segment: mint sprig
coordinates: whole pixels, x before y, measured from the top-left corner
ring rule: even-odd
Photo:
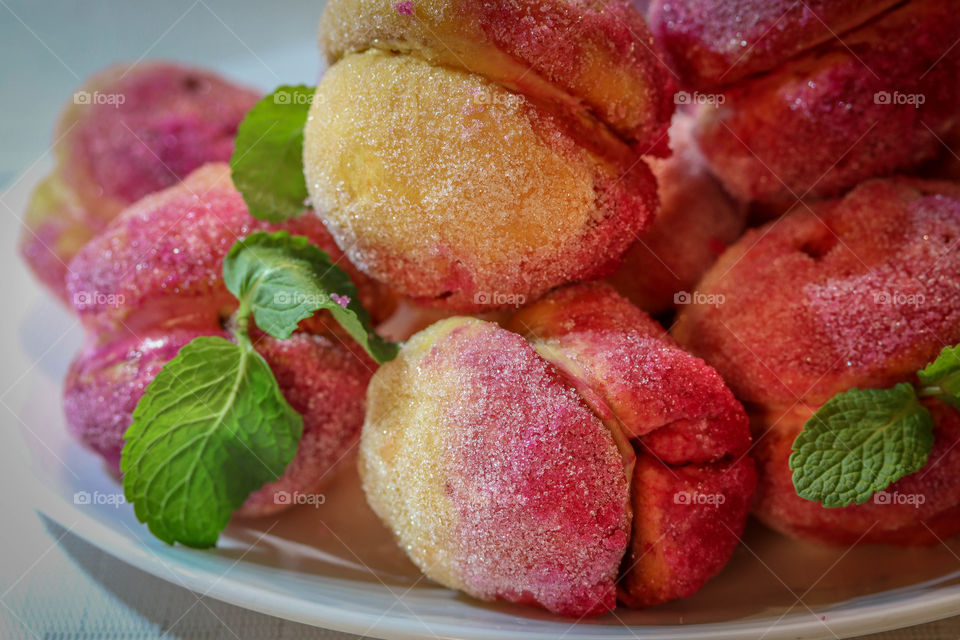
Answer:
[[[372,330],[370,317],[358,300],[358,292],[346,273],[334,265],[327,254],[302,237],[292,237],[286,232],[282,231],[274,234],[257,233],[237,242],[224,259],[224,277],[227,288],[239,299],[248,301],[258,327],[277,338],[285,339],[296,329],[299,322],[322,309],[328,310],[347,332],[376,360],[382,363],[395,357],[398,349],[396,344],[383,339]]]
[[[136,516],[162,541],[201,548],[215,545],[220,532],[251,493],[279,477],[296,454],[303,427],[302,417],[288,404],[267,362],[256,351],[249,335],[249,319],[252,314],[260,329],[278,339],[288,338],[299,322],[319,309],[328,309],[381,362],[396,354],[398,346],[382,339],[371,329],[368,316],[356,300],[356,290],[346,274],[330,262],[328,256],[304,238],[283,233],[256,233],[236,243],[224,261],[224,280],[239,302],[232,341],[215,336],[195,338],[167,363],[148,386],[134,411],[132,423],[125,432],[121,464],[126,499],[134,505]]]
[[[219,337],[199,337],[188,344],[157,374],[134,411],[133,421],[126,433],[121,463],[126,499],[133,503],[137,519],[148,524],[151,533],[169,544],[176,542],[199,548],[213,546],[231,517],[253,491],[278,478],[295,455],[303,427],[302,417],[287,404],[266,361],[247,344],[236,344]]]
[[[809,419],[794,441],[789,463],[798,496],[831,508],[865,503],[876,492],[884,490],[898,480],[921,469],[927,462],[933,443],[933,419],[930,412],[921,402],[921,398],[931,397],[960,408],[960,346],[945,348],[934,362],[917,372],[920,389],[909,383],[901,383],[889,389],[852,389],[834,396]]]
[[[233,181],[253,216],[273,222],[278,222],[299,216],[305,210],[308,193],[302,166],[303,132],[314,93],[313,88],[302,85],[294,86],[281,86],[255,104],[248,112],[238,128],[230,163]]]

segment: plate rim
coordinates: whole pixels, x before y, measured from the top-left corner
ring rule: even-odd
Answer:
[[[272,591],[218,575],[207,566],[185,566],[167,550],[200,555],[207,552],[177,547],[164,547],[160,550],[141,548],[137,541],[113,529],[65,500],[34,473],[39,482],[35,509],[75,535],[111,556],[176,586],[243,608],[309,625],[347,633],[372,635],[387,640],[410,640],[431,637],[471,640],[490,638],[495,629],[438,623],[387,613],[371,626],[365,617],[326,604],[275,596]],[[828,618],[829,627],[805,613],[792,613],[772,622],[765,618],[740,622],[701,623],[686,625],[656,625],[586,626],[567,637],[603,640],[614,638],[712,639],[725,640],[808,638],[852,637],[906,627],[938,620],[960,613],[960,584],[949,587],[936,587],[899,599],[895,604],[887,601],[856,605],[850,610],[838,612],[825,608],[813,609],[814,615]],[[510,629],[511,638],[537,640],[555,637],[552,632]],[[317,610],[312,615],[291,603],[302,603]],[[896,593],[891,590],[869,595],[875,597]],[[829,606],[851,602],[847,600]]]

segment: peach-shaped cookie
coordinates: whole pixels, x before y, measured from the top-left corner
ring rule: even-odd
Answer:
[[[347,271],[360,293],[361,300],[377,321],[391,313],[396,302],[390,293],[358,272],[344,257],[318,219],[308,214],[276,226],[251,217],[243,200],[232,184],[228,165],[213,162],[192,173],[180,184],[142,199],[123,212],[109,227],[85,246],[72,262],[67,287],[75,309],[87,327],[98,332],[101,339],[161,327],[215,327],[237,304],[222,281],[222,259],[236,241],[255,231],[286,229],[295,235],[304,235],[331,255],[334,262]]]
[[[121,210],[143,196],[172,185],[206,162],[228,160],[233,150],[233,139],[239,122],[259,97],[255,92],[233,84],[207,71],[166,63],[153,62],[117,65],[91,77],[74,95],[60,117],[54,133],[55,170],[34,194],[21,237],[21,251],[39,278],[61,296],[67,264],[81,244],[103,228]]]
[[[382,366],[371,382],[360,452],[360,471],[370,505],[395,533],[401,545],[425,574],[444,585],[490,601],[496,598],[539,605],[564,616],[595,615],[614,607],[617,570],[627,547],[630,520],[628,487],[624,461],[611,435],[570,386],[522,338],[491,323],[460,317],[440,321],[412,337],[396,359]]]
[[[583,135],[610,137],[603,128],[591,124],[595,117],[641,153],[665,151],[666,131],[672,111],[672,77],[661,62],[642,14],[622,0],[615,0],[596,5],[570,0],[479,2],[468,0],[419,0],[413,3],[390,0],[332,0],[325,5],[320,27],[321,46],[331,64],[350,54],[376,48],[418,56],[438,66],[456,68],[483,76],[495,83],[525,95],[552,110],[574,116]]]
[[[467,318],[444,319],[413,336],[396,360],[382,366],[371,382],[359,464],[368,500],[421,570],[438,582],[482,598],[537,604],[562,615],[590,616],[614,607],[614,581],[622,574],[621,599],[636,605],[650,605],[691,594],[724,566],[743,529],[754,479],[746,415],[713,369],[676,347],[659,325],[605,285],[565,287],[514,316],[506,325],[526,338],[491,323]],[[707,502],[677,493],[708,488]],[[644,510],[630,510],[628,483],[634,487],[633,502]],[[676,480],[652,481],[658,469]]]
[[[638,462],[633,474],[633,534],[630,553],[622,568],[621,599],[633,606],[647,606],[690,595],[723,568],[735,548],[744,527],[755,482],[753,462],[746,454],[751,442],[746,414],[715,370],[678,347],[653,320],[605,285],[567,287],[518,312],[506,326],[524,335],[541,356],[561,370],[600,418],[614,431],[628,436],[637,446]]]
[[[665,159],[651,158],[649,164],[658,183],[660,210],[652,223],[625,254],[622,265],[608,280],[619,292],[645,311],[656,314],[672,309],[678,299],[683,303],[683,294],[692,292],[703,273],[714,263],[721,253],[741,235],[746,223],[746,208],[733,201],[711,174],[692,137],[693,117],[679,111],[674,117],[670,132],[671,157]]]
[[[955,80],[960,74],[960,49],[949,47],[960,31],[960,12],[939,0],[912,0],[848,35],[789,62],[773,72],[727,89],[723,105],[701,107],[697,135],[701,148],[721,182],[736,197],[781,209],[804,196],[819,197],[836,195],[866,179],[909,169],[932,157],[941,149],[939,139],[957,120],[956,102],[960,99],[960,87]]]
[[[671,66],[689,86],[699,88],[732,83],[760,72],[774,69],[796,55],[824,42],[842,38],[845,32],[862,24],[896,4],[898,0],[877,0],[867,3],[857,0],[811,0],[804,2],[785,0],[652,0],[649,10],[650,27],[658,42],[667,53]]]
[[[700,293],[714,297],[714,304],[695,303],[682,309],[673,333],[680,344],[713,365],[752,412],[758,440],[756,452],[761,474],[756,513],[776,529],[827,541],[862,540],[897,543],[930,542],[933,538],[917,528],[920,516],[894,504],[874,504],[830,510],[796,496],[786,462],[795,437],[813,411],[836,394],[852,388],[884,388],[913,379],[914,373],[937,356],[944,345],[960,343],[960,260],[954,246],[960,235],[960,185],[905,178],[867,181],[840,200],[823,202],[813,210],[798,210],[765,227],[751,231],[725,253],[699,284]],[[923,495],[925,514],[940,523],[939,535],[960,532],[960,520],[947,512],[960,502],[960,475],[953,457],[936,453],[952,451],[956,436],[954,410],[934,411],[936,426],[934,452],[925,468],[901,480],[890,489]]]
[[[316,210],[348,257],[366,273],[420,302],[439,304],[456,310],[487,310],[499,294],[530,300],[563,283],[608,275],[656,209],[655,181],[642,158],[623,163],[595,155],[566,134],[562,123],[523,96],[508,91],[477,75],[432,65],[416,57],[372,50],[344,57],[327,72],[318,87],[305,130],[304,163],[308,187]]]
[[[320,491],[344,460],[350,460],[363,420],[366,385],[376,366],[369,358],[362,358],[335,338],[299,333],[281,342],[268,336],[256,336],[255,347],[270,366],[287,401],[303,418],[304,430],[295,456],[279,479],[252,493],[236,515],[245,516],[269,515],[295,504],[294,494],[312,495]],[[124,432],[131,423],[133,412],[146,388],[163,366],[186,344],[200,335],[226,335],[218,331],[161,330],[136,338],[129,338],[94,347],[80,354],[71,366],[64,389],[64,402],[69,428],[75,436],[102,456],[113,471],[118,472]],[[275,499],[283,491],[289,499]]]

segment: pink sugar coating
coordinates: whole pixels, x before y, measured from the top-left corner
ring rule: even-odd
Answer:
[[[54,133],[57,166],[34,193],[25,217],[19,245],[25,260],[40,280],[64,300],[67,265],[81,246],[101,230],[124,206],[144,195],[179,181],[193,169],[208,161],[227,161],[231,154],[235,129],[246,111],[256,100],[258,95],[202,70],[163,63],[144,63],[133,66],[114,66],[88,79],[64,110]],[[80,99],[89,97],[87,105]]]
[[[667,344],[674,343],[663,327],[646,313],[628,302],[608,285],[599,283],[560,287],[534,304],[514,314],[509,327],[529,339],[548,339],[581,332],[616,333],[635,332],[641,336],[662,340]]]
[[[398,14],[406,16],[414,16],[414,2],[411,0],[407,0],[393,4],[395,8]]]
[[[266,359],[291,407],[303,416],[304,428],[296,456],[279,479],[252,494],[236,515],[243,516],[266,516],[283,510],[295,503],[294,494],[317,494],[334,476],[334,472],[353,459],[353,452],[359,439],[364,416],[364,402],[367,385],[377,365],[367,356],[344,347],[337,338],[299,333],[283,341],[262,335],[254,337],[257,351]],[[278,502],[275,497],[279,491],[291,494],[291,502]]]
[[[634,606],[646,606],[693,594],[728,561],[738,535],[743,528],[754,483],[753,462],[745,455],[751,443],[746,413],[714,369],[678,348],[657,323],[606,285],[577,285],[560,289],[517,314],[507,326],[523,333],[537,348],[539,354],[557,366],[597,414],[632,438],[640,460],[634,473],[632,553],[624,561],[626,576],[620,591],[621,598]],[[690,489],[691,484],[724,495],[729,505],[704,509],[697,505],[678,508],[673,496],[679,488]],[[720,460],[732,461],[733,469],[711,466]],[[663,475],[657,486],[650,485],[650,475]],[[686,484],[676,479],[687,476]]]
[[[279,479],[252,494],[236,515],[262,517],[288,508],[294,501],[279,502],[273,499],[277,492],[307,495],[316,494],[333,477],[333,473],[350,455],[358,439],[363,420],[365,388],[376,366],[369,358],[362,358],[343,346],[334,338],[297,333],[285,342],[261,335],[255,336],[256,349],[266,359],[291,407],[303,416],[304,430],[296,456]],[[131,422],[133,411],[149,384],[166,363],[189,341],[203,335],[228,336],[220,331],[174,330],[157,331],[142,338],[120,340],[81,353],[71,366],[64,389],[64,403],[69,427],[74,436],[101,455],[111,470],[118,473],[124,433]]]
[[[75,437],[102,456],[112,471],[119,473],[119,461],[124,442],[122,436],[131,421],[133,412],[148,385],[164,365],[178,353],[180,349],[194,338],[204,335],[218,335],[217,331],[171,330],[148,333],[141,338],[129,338],[81,352],[70,366],[64,386],[64,408],[69,430]]]
[[[631,439],[638,456],[632,479],[633,522],[630,551],[623,561],[620,598],[632,606],[649,606],[693,594],[726,564],[744,526],[755,481],[753,461],[746,455],[751,443],[747,414],[713,367],[678,348],[658,324],[607,285],[575,285],[558,290],[515,316],[507,326],[524,333],[541,355],[560,369],[598,416]],[[723,504],[681,504],[676,497],[680,491],[721,495]]]
[[[583,90],[578,84],[604,83],[604,79],[588,78],[597,71],[594,50],[602,51],[607,59],[616,63],[615,72],[635,82],[629,90],[643,92],[644,111],[631,113],[637,107],[610,97],[612,101],[603,105],[587,97],[588,106],[609,126],[641,153],[667,154],[667,131],[674,106],[672,98],[673,78],[661,62],[650,32],[642,15],[623,0],[609,1],[597,4],[580,0],[540,0],[536,3],[511,0],[504,2],[463,2],[461,10],[468,14],[474,14],[485,35],[509,55],[575,96]],[[624,84],[622,79],[608,81],[612,84]]]
[[[551,351],[539,351],[566,374],[599,415],[613,414],[618,425],[629,438],[638,438],[639,451],[649,453],[672,465],[707,462],[743,454],[750,445],[750,437],[746,414],[717,372],[701,360],[681,350],[656,322],[606,285],[579,285],[558,290],[517,315],[509,326]],[[563,353],[563,361],[550,358],[554,350]]]
[[[235,305],[222,282],[222,260],[234,242],[254,231],[264,229],[267,225],[250,217],[238,192],[233,189],[225,165],[210,165],[191,176],[181,184],[145,198],[126,210],[102,233],[85,246],[71,262],[67,288],[76,311],[88,326],[108,332],[116,321],[124,322],[133,331],[184,317],[200,316],[199,324],[218,324],[221,307]],[[135,321],[135,315],[143,316],[144,321]]]
[[[855,542],[906,545],[934,545],[960,533],[960,473],[960,413],[939,402],[929,400],[924,403],[931,411],[934,422],[934,443],[926,465],[919,471],[895,482],[885,490],[885,494],[910,497],[912,501],[897,503],[894,499],[882,504],[875,499],[861,504],[830,510],[796,495],[788,462],[793,442],[809,413],[800,413],[781,420],[758,442],[755,452],[760,480],[754,507],[754,514],[770,527],[787,534],[823,543],[849,545]]]
[[[523,95],[562,116],[578,122],[581,133],[592,132],[611,142],[618,136],[617,146],[626,152],[631,145],[638,153],[666,154],[666,131],[673,108],[673,77],[662,64],[642,14],[625,0],[612,0],[600,4],[574,0],[508,0],[497,2],[477,2],[473,0],[419,0],[411,8],[415,19],[390,0],[332,0],[325,5],[320,27],[321,46],[332,64],[351,54],[378,48],[423,58],[434,64],[468,71]]]
[[[622,460],[608,432],[550,366],[540,359],[521,337],[490,325],[485,331],[466,333],[461,326],[443,343],[434,346],[421,368],[450,372],[449,391],[456,390],[455,400],[442,407],[455,429],[446,435],[443,459],[448,470],[447,495],[456,508],[455,556],[456,572],[470,594],[486,599],[499,598],[525,603],[535,602],[555,613],[570,616],[595,615],[615,606],[614,579],[627,543],[627,491]]]
[[[129,204],[148,194],[173,185],[206,162],[229,160],[238,124],[259,97],[258,93],[237,86],[209,72],[165,63],[150,63],[131,67],[124,75],[110,74],[106,84],[89,86],[91,93],[122,97],[120,104],[91,102],[68,135],[69,150],[65,158],[65,170],[72,184],[81,190],[100,191],[106,196]]]
[[[953,184],[913,179],[894,179],[865,182],[842,199],[823,204],[813,213],[805,208],[747,234],[723,256],[701,283],[702,293],[725,296],[721,305],[690,305],[681,312],[673,334],[680,344],[704,358],[720,372],[741,400],[772,406],[791,405],[798,397],[813,407],[849,387],[885,387],[907,379],[937,355],[944,345],[960,343],[960,259],[955,244],[960,235],[960,188]]]
[[[809,0],[805,2],[786,0],[653,0],[649,10],[650,26],[659,44],[670,57],[669,64],[684,80],[687,85],[698,88],[732,83],[762,71],[774,69],[805,50],[832,39],[861,24],[896,4],[898,0],[877,0],[867,3],[856,0]]]
[[[216,326],[223,311],[230,312],[237,302],[226,289],[222,279],[222,260],[235,242],[253,232],[286,229],[294,235],[304,235],[328,253],[337,265],[346,270],[361,292],[361,297],[375,317],[382,318],[381,308],[392,307],[390,296],[362,275],[346,260],[316,216],[305,215],[277,226],[251,217],[238,191],[233,187],[227,164],[208,164],[192,174],[181,184],[143,199],[123,212],[107,229],[84,247],[70,264],[71,273],[67,279],[67,289],[75,309],[87,325],[103,333],[135,331],[160,325]]]
[[[648,456],[639,456],[634,474],[632,488],[632,503],[635,514],[643,514],[643,518],[635,518],[630,550],[624,560],[624,575],[618,592],[622,601],[633,607],[651,606],[694,594],[726,565],[739,541],[747,520],[756,480],[753,461],[748,457],[742,457],[730,463],[669,467]]]
[[[731,193],[744,200],[755,200],[780,211],[804,194],[813,197],[836,195],[866,179],[912,168],[940,152],[939,138],[957,121],[955,105],[960,97],[960,86],[954,81],[960,72],[960,50],[947,48],[960,30],[960,12],[937,0],[914,0],[844,37],[844,43],[830,42],[774,72],[725,91],[725,103],[718,109],[711,106],[701,107],[697,138],[715,173]],[[923,104],[893,103],[895,96],[923,96]],[[877,95],[891,97],[886,102]]]
[[[701,360],[661,340],[642,337],[634,332],[620,334],[588,331],[550,340],[549,345],[573,355],[573,359],[587,370],[592,380],[586,384],[596,390],[601,389],[618,422],[630,438],[637,438],[638,449],[672,465],[707,462],[744,453],[750,445],[749,428],[745,412],[716,372]]]

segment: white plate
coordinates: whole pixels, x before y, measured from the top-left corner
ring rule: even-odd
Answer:
[[[94,454],[77,446],[65,433],[59,390],[67,364],[84,337],[70,314],[39,289],[19,263],[14,248],[19,213],[45,167],[41,161],[0,198],[3,209],[0,296],[6,307],[0,315],[0,333],[3,337],[2,402],[6,408],[0,464],[25,464],[39,482],[26,484],[20,496],[76,534],[121,559],[163,579],[240,606],[313,625],[386,638],[444,637],[457,638],[822,638],[850,636],[919,623],[960,613],[960,542],[923,549],[898,549],[862,546],[851,549],[837,549],[794,543],[751,522],[745,540],[724,572],[692,598],[644,611],[621,611],[577,624],[528,607],[482,603],[439,587],[420,577],[364,503],[352,466],[338,478],[321,507],[300,507],[277,520],[238,522],[231,526],[214,552],[166,546],[150,536],[127,505],[109,505],[121,491]],[[289,68],[313,43],[280,41],[255,55],[265,68]],[[211,53],[206,63],[243,78],[245,63],[235,58],[222,59]],[[238,22],[256,20],[257,15],[235,2]],[[296,81],[312,75],[312,57],[305,60]],[[85,493],[101,504],[76,504],[75,496]],[[256,84],[265,84],[262,67],[252,71]],[[45,138],[46,129],[33,132]]]

